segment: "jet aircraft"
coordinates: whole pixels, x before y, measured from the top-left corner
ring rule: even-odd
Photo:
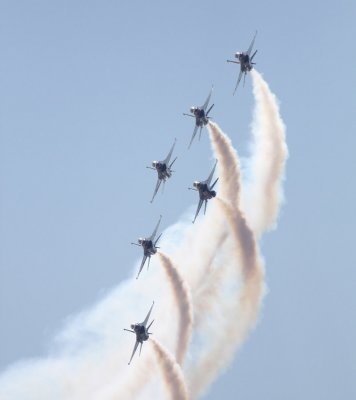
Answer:
[[[150,333],[149,330],[154,320],[146,327],[154,304],[154,301],[144,321],[141,323],[132,324],[131,326],[131,330],[129,329],[123,329],[126,331],[133,332],[136,336],[136,340],[132,354],[129,362],[128,365],[130,365],[130,364],[139,344],[140,344],[140,350],[139,354],[141,354],[142,347],[143,341],[147,341],[149,338]]]
[[[192,106],[190,109],[190,114],[183,113],[183,115],[188,116],[195,118],[195,127],[188,148],[189,149],[196,134],[199,127],[200,127],[199,138],[200,139],[203,126],[207,125],[209,121],[209,114],[214,105],[214,104],[207,110],[208,105],[210,100],[213,88],[213,86],[204,104],[200,107]]]
[[[214,183],[210,186],[210,183],[212,179],[217,163],[217,160],[207,180],[199,182],[200,181],[195,181],[193,184],[194,188],[188,188],[191,190],[195,190],[199,192],[199,201],[196,213],[193,221],[192,222],[194,223],[204,202],[205,202],[204,214],[205,214],[208,200],[216,196],[216,191],[213,190],[213,189],[219,178],[216,179]]]
[[[251,71],[256,63],[252,61],[257,52],[257,50],[254,52],[252,56],[251,55],[252,50],[255,40],[257,34],[257,30],[247,51],[245,52],[236,52],[234,57],[238,59],[238,61],[228,60],[226,61],[232,63],[240,64],[240,71],[236,85],[233,93],[234,95],[236,91],[241,79],[243,74],[244,74],[244,81],[243,85],[245,85],[245,80],[247,72]]]
[[[158,178],[151,202],[152,203],[157,193],[162,182],[163,182],[163,189],[166,180],[171,177],[173,171],[171,170],[172,164],[176,161],[177,157],[169,164],[175,145],[176,141],[176,138],[174,142],[174,143],[166,158],[162,161],[153,161],[152,163],[152,167],[146,167],[150,169],[156,170],[158,174]]]
[[[146,238],[140,238],[138,239],[138,243],[134,243],[132,242],[131,244],[143,247],[143,251],[144,253],[143,257],[138,274],[136,278],[137,280],[139,276],[148,257],[148,265],[147,269],[149,267],[150,259],[152,255],[156,254],[158,248],[156,245],[160,238],[162,234],[161,233],[155,241],[155,238],[156,234],[161,221],[162,216],[160,216],[159,220],[153,232],[150,237]]]

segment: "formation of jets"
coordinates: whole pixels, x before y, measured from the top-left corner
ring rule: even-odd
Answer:
[[[194,223],[204,203],[204,215],[206,211],[208,201],[216,196],[216,191],[213,190],[219,178],[218,178],[211,184],[217,164],[217,159],[206,181],[193,181],[193,187],[188,189],[197,191],[199,195],[199,201],[195,215],[192,222]],[[161,185],[163,190],[166,181],[173,175],[172,167],[177,158],[176,156],[171,163],[172,156],[176,143],[176,138],[166,158],[161,161],[153,161],[152,166],[146,167],[157,172],[157,181],[151,201],[152,203]],[[184,113],[183,115],[195,118],[195,125],[191,139],[188,146],[189,149],[199,129],[199,139],[200,139],[203,127],[209,123],[209,114],[215,104],[209,105],[213,89],[212,87],[203,105],[190,107],[190,114]],[[161,215],[152,233],[149,237],[138,239],[137,243],[132,242],[133,245],[142,247],[143,251],[143,258],[136,278],[137,280],[148,258],[147,269],[149,268],[150,258],[157,253],[157,244],[162,234],[156,238],[162,217]],[[257,52],[257,50],[251,55],[257,33],[256,32],[247,51],[234,53],[237,60],[227,60],[227,62],[238,64],[240,65],[240,70],[235,88],[233,94],[235,94],[243,74],[244,78],[244,85],[247,73],[251,71],[255,63],[253,60]],[[130,329],[123,329],[136,334],[136,340],[130,360],[128,364],[130,364],[139,345],[140,345],[140,355],[143,343],[148,340],[151,333],[149,331],[153,321],[147,326],[154,305],[154,301],[144,321],[141,323],[132,324]]]

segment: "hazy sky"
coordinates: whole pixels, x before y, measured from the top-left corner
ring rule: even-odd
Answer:
[[[206,134],[186,152],[193,128],[191,120],[182,116],[194,104],[202,103],[214,83],[212,116],[229,135],[242,157],[248,156],[253,103],[250,79],[232,96],[238,70],[226,62],[236,51],[246,49],[256,29],[257,67],[278,97],[287,129],[289,152],[285,188],[286,202],[276,231],[264,236],[262,243],[269,289],[258,326],[227,372],[214,384],[206,399],[234,396],[245,399],[315,399],[356,398],[356,318],[356,280],[354,235],[356,192],[354,176],[356,83],[355,28],[356,6],[354,1],[292,2],[279,0],[266,2],[208,1],[153,2],[85,1],[0,1],[0,164],[0,365],[2,370],[18,359],[45,355],[51,339],[62,327],[66,318],[91,305],[130,274],[141,253],[128,244],[141,235],[149,234],[160,213],[164,214],[163,227],[171,226],[197,199],[186,187],[194,180],[205,178],[211,166],[212,155]],[[156,180],[153,172],[144,168],[154,159],[163,159],[176,136],[178,157],[174,181],[168,182],[164,195],[149,203]]]

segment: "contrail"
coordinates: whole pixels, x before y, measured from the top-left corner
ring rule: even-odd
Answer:
[[[209,121],[208,128],[213,149],[218,160],[218,167],[220,179],[219,196],[224,199],[224,201],[231,203],[234,205],[238,206],[240,193],[240,167],[236,152],[231,143],[231,141],[221,130],[216,123]]]
[[[252,127],[252,131],[254,142],[252,147],[253,151],[252,157],[249,163],[250,177],[247,187],[246,197],[244,196],[244,207],[251,225],[258,238],[265,230],[272,229],[275,225],[280,207],[283,201],[283,196],[281,186],[284,175],[286,161],[288,157],[288,149],[286,143],[285,126],[280,115],[278,101],[276,97],[271,91],[268,85],[256,70],[252,70],[251,73],[253,85],[253,91],[256,102]]]
[[[211,383],[215,377],[231,360],[236,350],[244,341],[248,333],[255,323],[263,290],[263,274],[259,258],[256,241],[252,232],[248,225],[239,205],[240,195],[240,167],[236,152],[233,148],[231,142],[218,126],[210,122],[208,126],[213,149],[218,159],[220,183],[219,194],[223,199],[216,199],[230,225],[233,235],[233,249],[230,257],[235,266],[238,278],[242,278],[242,288],[235,300],[225,325],[217,336],[217,340],[202,358],[195,369],[194,373],[190,378],[190,386],[193,396],[199,396]],[[238,321],[233,317],[237,317]]]
[[[162,374],[164,380],[172,400],[188,400],[189,398],[182,371],[180,367],[170,354],[164,349],[162,345],[158,342],[152,339],[153,348],[155,352]]]
[[[264,290],[264,274],[262,265],[253,233],[248,227],[244,218],[221,199],[217,199],[224,212],[232,230],[234,240],[231,258],[235,258],[235,266],[237,274],[242,280],[242,285],[241,290],[237,292],[234,304],[227,313],[223,326],[216,326],[215,329],[220,331],[219,340],[215,342],[196,367],[193,377],[190,378],[189,386],[193,398],[198,397],[205,391],[219,373],[232,361],[235,352],[243,343],[256,322],[262,299]],[[236,279],[236,275],[231,277],[231,279]]]
[[[168,256],[161,252],[158,252],[161,263],[165,270],[172,288],[177,307],[179,310],[180,320],[179,325],[178,340],[176,354],[177,361],[181,366],[182,364],[188,348],[192,333],[193,323],[193,313],[191,297],[189,288]]]
[[[223,198],[231,204],[234,205],[239,202],[240,184],[240,168],[236,152],[232,146],[230,139],[223,133],[216,123],[209,121],[208,126],[212,147],[218,160],[218,168],[220,177],[219,196]],[[211,246],[212,252],[209,259],[204,260],[208,269],[200,287],[196,291],[194,298],[195,313],[198,322],[203,318],[205,313],[209,312],[221,289],[222,285],[227,273],[227,268],[220,267],[213,269],[211,267],[213,260],[217,253],[215,249],[221,249],[228,236],[228,232],[223,228],[224,224],[220,222],[220,227],[215,233],[216,246]],[[221,219],[221,214],[216,217]]]

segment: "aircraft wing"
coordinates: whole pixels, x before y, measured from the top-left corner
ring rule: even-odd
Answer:
[[[137,340],[136,341],[136,342],[134,346],[134,347],[130,360],[128,364],[130,365],[130,364],[135,353],[140,342]]]
[[[159,189],[160,185],[162,181],[162,180],[158,178],[156,185],[151,201],[151,203],[153,202],[154,198],[156,195]]]
[[[146,261],[148,256],[144,255],[141,263],[139,271],[136,278],[137,280],[141,272]]]
[[[148,239],[152,241],[154,241],[154,239],[157,233],[157,231],[161,221],[162,216],[161,214],[158,222],[152,234],[151,235]]]
[[[255,40],[257,33],[257,31],[256,31],[251,43],[247,51],[247,54],[250,56]]]
[[[202,206],[204,200],[200,199],[198,205],[197,209],[193,222],[194,223],[197,217]]]
[[[195,136],[196,136],[198,128],[198,125],[196,124],[192,135],[191,140],[189,144],[188,149],[190,148]]]
[[[209,176],[206,181],[203,182],[205,183],[209,186],[215,171],[217,163],[217,159],[215,163],[215,164]]]
[[[213,89],[213,87],[212,87],[210,92],[203,106],[202,107],[202,108],[205,112],[207,108],[210,100]]]
[[[142,323],[142,325],[144,325],[146,327],[148,321],[153,307],[154,306],[154,302],[153,302],[151,307],[145,319]]]
[[[167,156],[163,162],[164,163],[168,166],[169,162],[171,157],[176,143],[176,139],[175,138],[174,143],[170,151]]]
[[[233,94],[234,95],[237,89],[242,77],[243,72],[241,68],[240,71],[238,78]]]

